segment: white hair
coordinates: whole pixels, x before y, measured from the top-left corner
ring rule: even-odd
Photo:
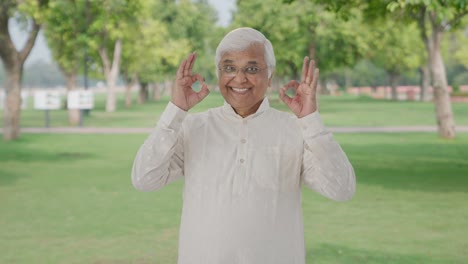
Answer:
[[[270,41],[260,32],[252,28],[246,27],[242,27],[233,30],[227,34],[225,36],[221,41],[218,46],[216,50],[215,61],[216,67],[218,67],[222,56],[227,52],[234,51],[242,51],[246,49],[250,46],[257,43],[263,45],[264,49],[264,54],[265,62],[268,68],[268,77],[270,78],[275,68],[276,62],[273,47]],[[218,78],[219,76],[217,69],[216,74]]]

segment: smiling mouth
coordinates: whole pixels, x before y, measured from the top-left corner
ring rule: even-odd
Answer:
[[[243,94],[244,93],[248,92],[250,89],[251,88],[240,88],[230,87],[234,92]]]

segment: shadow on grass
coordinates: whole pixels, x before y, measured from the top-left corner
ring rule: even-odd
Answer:
[[[45,161],[49,162],[70,161],[74,161],[78,159],[90,159],[96,156],[92,153],[67,151],[55,152],[40,151],[34,150],[29,151],[25,150],[17,150],[9,152],[0,151],[0,162],[16,161],[19,162],[41,162]]]
[[[316,248],[307,249],[307,263],[342,263],[347,264],[380,263],[390,264],[395,263],[415,264],[426,263],[435,264],[450,263],[456,263],[456,260],[450,259],[436,259],[432,256],[429,255],[406,254],[397,254],[394,252],[388,252],[364,250],[331,244],[321,244]]]
[[[23,178],[29,176],[13,170],[6,170],[0,169],[0,186],[4,186],[14,184],[18,179]]]
[[[28,165],[33,163],[35,164],[46,163],[50,164],[68,162],[77,162],[86,159],[92,159],[96,157],[94,153],[85,152],[63,151],[57,152],[32,149],[22,148],[14,149],[14,145],[9,145],[5,144],[6,148],[0,149],[0,186],[8,185],[15,183],[18,179],[30,176],[35,173],[28,169]]]
[[[348,145],[346,147],[347,151],[355,170],[358,182],[362,184],[377,185],[386,188],[393,189],[423,191],[438,192],[468,192],[468,144],[396,144]]]

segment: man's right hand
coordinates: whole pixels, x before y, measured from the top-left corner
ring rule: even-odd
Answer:
[[[204,99],[209,93],[208,87],[204,81],[204,79],[200,74],[192,73],[192,69],[197,55],[196,53],[191,53],[186,59],[182,61],[178,69],[176,78],[175,87],[173,88],[171,102],[183,110],[187,111]],[[201,87],[201,91],[197,92],[193,90],[192,85],[199,80]]]

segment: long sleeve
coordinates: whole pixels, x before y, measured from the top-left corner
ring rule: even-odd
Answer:
[[[183,140],[182,123],[185,118],[187,113],[170,102],[163,113],[155,129],[145,141],[137,153],[134,161],[131,178],[133,186],[140,191],[151,191],[159,189],[173,181],[183,176]]]
[[[328,198],[339,201],[343,201],[351,199],[355,192],[356,182],[354,170],[346,155],[340,146],[333,138],[331,133],[326,130],[318,111],[311,114],[298,120],[304,139],[304,150],[301,176],[305,185]]]

